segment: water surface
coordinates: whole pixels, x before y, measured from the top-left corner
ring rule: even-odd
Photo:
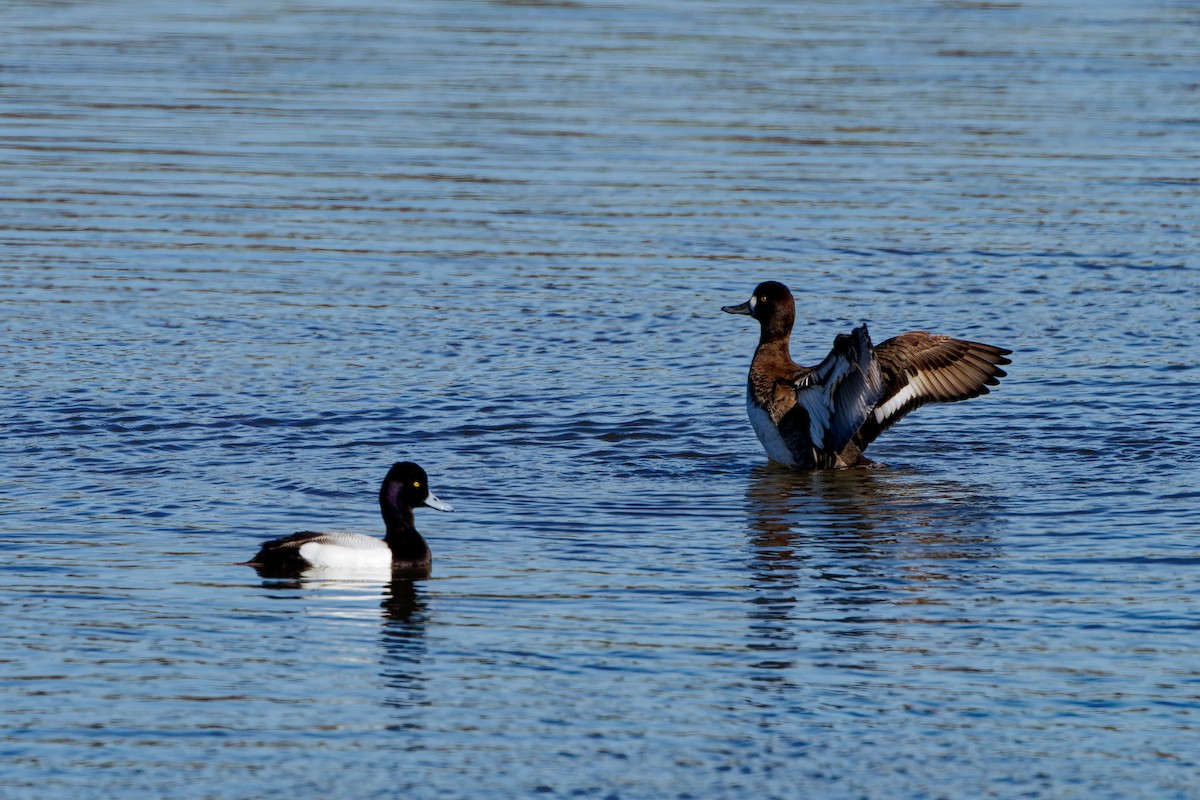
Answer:
[[[563,796],[582,797],[1193,798],[1200,705],[1197,351],[1197,13],[1188,3],[564,3],[200,2],[177,8],[119,3],[8,2],[0,13],[0,596],[4,606],[0,780],[6,797]],[[794,355],[814,364],[837,334],[864,320],[877,338],[925,328],[1013,348],[1011,376],[988,398],[914,413],[871,448],[888,469],[803,475],[768,466],[743,414],[743,379],[755,338],[752,322],[719,313],[766,277],[788,282],[801,300]],[[455,514],[417,513],[436,560],[430,581],[374,583],[264,581],[240,565],[263,539],[310,527],[382,532],[374,495],[389,463],[417,459]]]

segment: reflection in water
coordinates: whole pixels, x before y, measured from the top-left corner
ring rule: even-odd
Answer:
[[[382,659],[382,676],[394,693],[385,701],[385,705],[396,708],[411,708],[429,704],[424,694],[425,675],[423,669],[427,653],[425,638],[427,615],[427,602],[421,594],[419,584],[411,579],[396,578],[389,584],[382,603],[383,623],[381,631]],[[414,722],[388,726],[394,729],[410,729],[419,727]]]
[[[867,615],[870,607],[938,603],[929,597],[931,587],[962,582],[974,584],[980,580],[979,562],[995,556],[995,544],[988,530],[1000,516],[997,501],[981,488],[950,480],[929,481],[912,474],[888,469],[799,472],[770,465],[754,468],[747,486],[746,508],[752,533],[751,572],[751,648],[765,652],[759,668],[778,671],[763,680],[783,681],[781,671],[793,666],[797,635],[817,626],[833,636],[876,639],[883,618]],[[854,644],[843,639],[837,651],[855,650]],[[804,608],[797,608],[800,596],[806,599]]]
[[[945,572],[926,560],[989,558],[993,553],[993,538],[987,530],[999,516],[998,501],[980,488],[952,480],[925,481],[918,476],[886,469],[797,472],[771,465],[755,468],[747,488],[746,505],[754,535],[756,569],[766,581],[773,570],[792,568],[824,551],[843,567],[820,577],[833,579],[850,574],[895,577],[892,568],[899,568],[906,579],[916,582],[945,578]],[[875,562],[888,561],[887,571]]]
[[[429,705],[424,695],[424,685],[427,679],[424,670],[427,653],[425,635],[428,616],[427,601],[421,592],[420,583],[412,578],[395,577],[383,585],[380,639],[382,653],[380,659],[380,674],[391,691],[380,703],[387,707],[405,709]],[[320,599],[325,612],[339,618],[363,620],[368,614],[373,619],[376,613],[362,603],[368,596],[377,597],[380,584],[368,581],[331,580],[293,578],[264,580],[262,586],[269,590],[287,590],[289,599]],[[407,720],[387,726],[395,730],[407,730],[421,727]],[[335,601],[348,601],[350,608],[339,608]]]

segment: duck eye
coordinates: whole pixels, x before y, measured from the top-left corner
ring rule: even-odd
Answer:
[[[763,302],[764,304],[768,300],[767,296],[764,295],[759,297],[759,302]]]
[[[420,481],[414,481],[412,484],[413,487],[415,487],[419,488],[421,485]]]

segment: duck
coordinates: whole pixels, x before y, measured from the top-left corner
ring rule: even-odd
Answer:
[[[802,367],[790,357],[790,338],[795,320],[795,299],[786,284],[771,280],[758,284],[748,302],[721,308],[726,313],[750,316],[759,322],[760,334],[747,377],[746,406],[751,424],[770,461],[799,469],[831,469],[878,466],[862,453],[876,438],[910,412],[926,404],[956,402],[989,393],[1007,373],[1000,367],[1010,364],[1012,350],[923,331],[909,331],[873,346],[866,324],[836,336],[831,351],[817,366]]]
[[[379,502],[386,529],[384,539],[358,533],[304,531],[266,542],[246,565],[256,568],[262,576],[285,577],[340,574],[389,576],[399,573],[427,577],[431,567],[431,551],[414,524],[414,508],[422,506],[445,512],[453,512],[453,506],[441,500],[429,489],[428,476],[423,468],[412,462],[396,462],[389,469],[379,490]]]

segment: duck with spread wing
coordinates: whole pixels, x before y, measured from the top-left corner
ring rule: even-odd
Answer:
[[[1009,364],[1010,350],[923,331],[907,332],[873,346],[865,324],[835,338],[832,351],[815,367],[802,367],[792,360],[788,345],[795,318],[795,302],[788,287],[774,280],[760,283],[747,303],[721,308],[727,313],[749,315],[760,323],[760,339],[749,369],[747,388],[747,411],[752,425],[770,460],[801,469],[841,468],[872,465],[862,452],[884,431],[911,411],[927,403],[955,402],[985,394],[1007,374],[1000,366]]]

